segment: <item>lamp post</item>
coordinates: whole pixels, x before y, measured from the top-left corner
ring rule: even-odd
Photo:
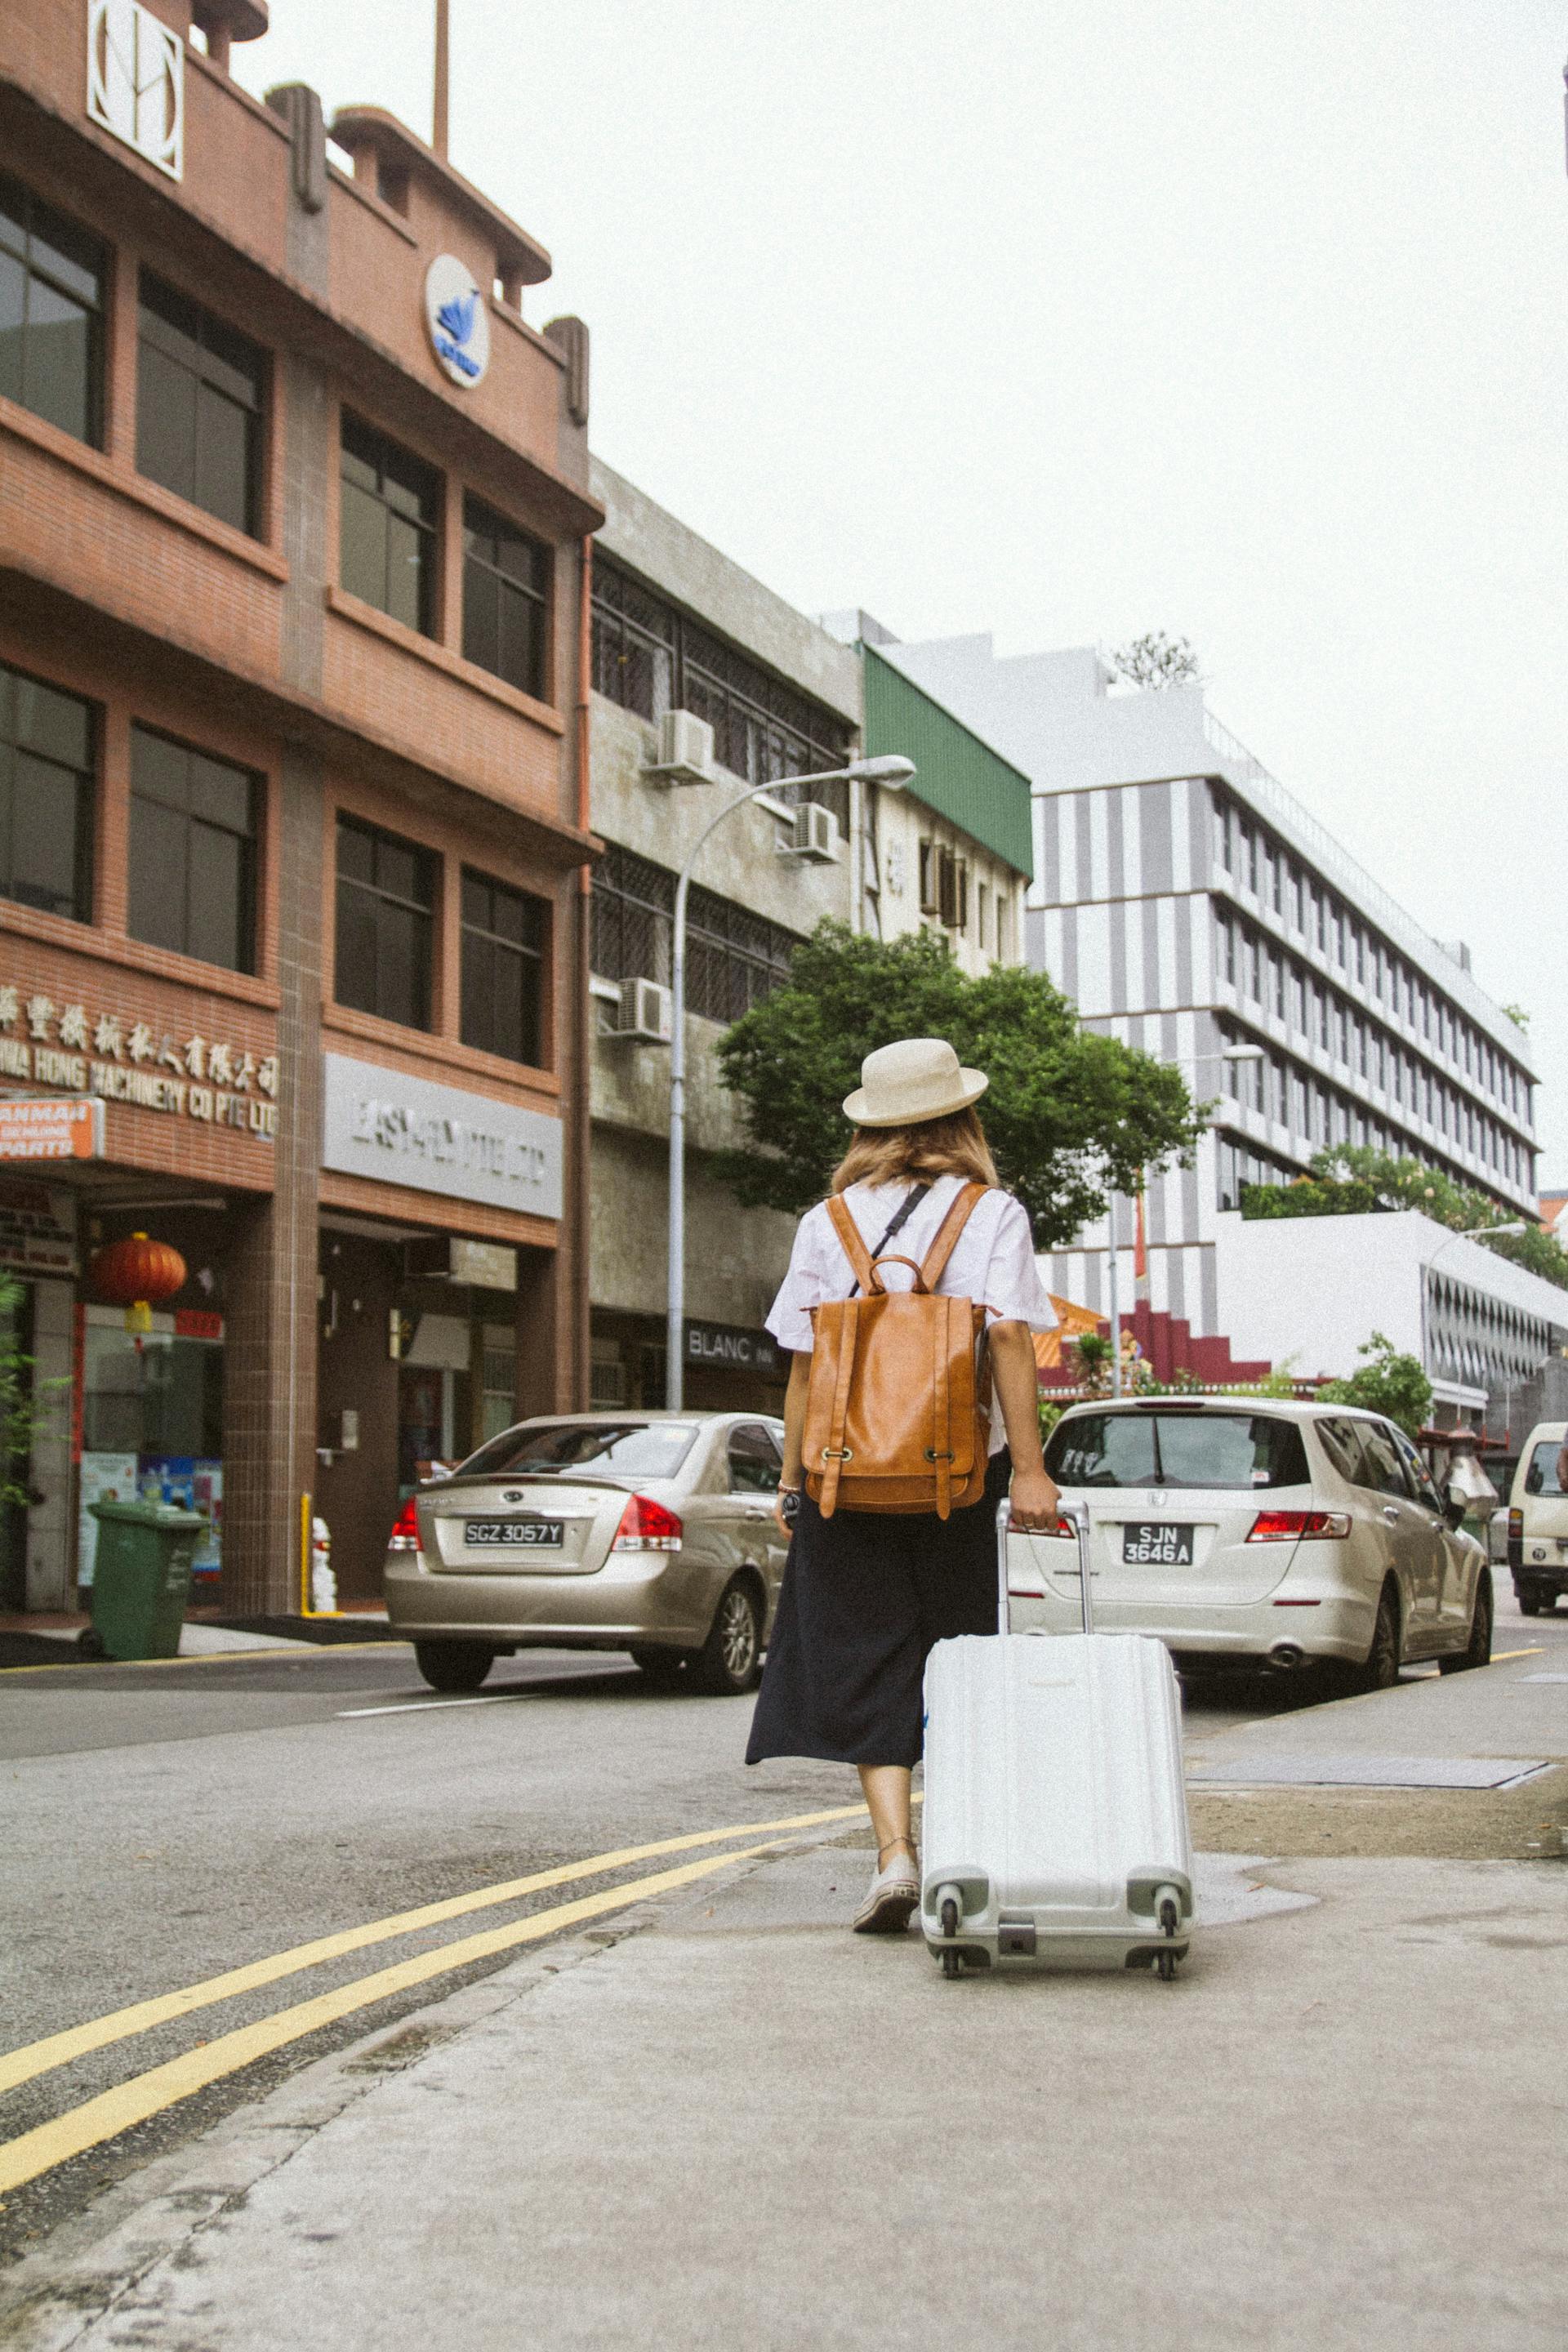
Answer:
[[[1108,1284],[1111,1344],[1111,1394],[1119,1398],[1123,1392],[1121,1343],[1120,1260],[1116,1229],[1116,1192],[1108,1193]],[[1174,1066],[1194,1070],[1210,1061],[1234,1065],[1258,1062],[1265,1059],[1264,1048],[1256,1045],[1232,1045],[1194,1057],[1182,1057]]]
[[[917,773],[913,763],[899,755],[887,755],[853,761],[838,770],[770,781],[743,790],[715,813],[699,836],[679,874],[674,908],[671,968],[672,1030],[671,1041],[667,1301],[666,1408],[674,1412],[682,1409],[685,1237],[685,1085],[686,1081],[685,985],[687,914],[690,880],[698,859],[711,833],[736,810],[784,782],[795,786],[859,782],[900,791]]]

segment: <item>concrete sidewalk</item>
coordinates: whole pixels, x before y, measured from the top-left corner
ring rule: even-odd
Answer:
[[[1406,1855],[1258,1862],[1205,1856],[1193,1957],[1174,1988],[1142,1975],[1058,1977],[1026,1969],[948,1984],[919,1944],[853,1938],[844,1927],[868,1856],[826,1843],[789,1851],[518,1965],[305,2072],[207,2137],[121,2185],[12,2277],[0,2340],[21,2352],[157,2345],[160,2352],[499,2351],[538,2337],[568,2347],[621,2338],[688,2347],[1037,2347],[1225,2346],[1474,2352],[1561,2345],[1567,2275],[1561,2212],[1568,1877],[1561,1862],[1476,1863]],[[1514,1688],[1523,1664],[1215,1736],[1202,1759],[1400,1752],[1547,1759],[1568,1755],[1568,1686]]]

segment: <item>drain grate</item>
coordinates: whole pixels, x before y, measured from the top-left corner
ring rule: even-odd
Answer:
[[[1486,1790],[1514,1786],[1551,1769],[1544,1760],[1512,1759],[1434,1759],[1327,1752],[1314,1757],[1258,1755],[1196,1766],[1189,1776],[1192,1785],[1220,1784],[1256,1786],[1288,1785]]]

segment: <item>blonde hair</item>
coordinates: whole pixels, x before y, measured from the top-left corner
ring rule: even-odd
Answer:
[[[927,1181],[950,1172],[995,1188],[1000,1181],[981,1122],[973,1107],[943,1117],[891,1128],[858,1128],[848,1150],[831,1179],[829,1191],[839,1194],[858,1181],[880,1186],[909,1176]]]

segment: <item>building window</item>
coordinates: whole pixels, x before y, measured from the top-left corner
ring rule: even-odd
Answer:
[[[437,859],[429,851],[349,818],[340,816],[337,830],[335,1001],[410,1028],[429,1029]]]
[[[774,784],[780,799],[792,805],[800,798],[790,779],[841,767],[850,753],[847,724],[682,614],[604,558],[595,557],[593,574],[593,683],[596,691],[643,718],[656,722],[669,708],[686,708],[713,726],[716,761],[746,782]],[[848,786],[838,784],[811,788],[809,796],[834,810],[841,835],[848,835]]]
[[[728,1024],[785,982],[798,936],[734,903],[696,887],[690,892],[688,924],[687,1000],[689,1012]],[[595,974],[613,981],[639,977],[669,984],[675,874],[613,844],[595,871],[592,901],[592,968]]]
[[[532,1066],[541,1066],[542,982],[547,903],[466,867],[462,874],[461,1005],[460,1037],[465,1045]]]
[[[467,659],[536,698],[543,698],[548,587],[551,565],[550,549],[529,537],[470,495],[464,499],[463,652]]]
[[[247,772],[138,727],[132,728],[132,789],[130,816],[130,933],[135,939],[232,970],[254,972],[257,779]]]
[[[433,470],[345,412],[342,423],[341,573],[343,589],[421,634],[432,635],[438,483]]]
[[[94,713],[89,704],[0,666],[0,897],[47,912],[84,922],[90,919],[95,749]]]
[[[261,423],[266,360],[262,350],[184,297],[142,271],[140,285],[137,429],[137,468],[142,474],[243,532],[257,536]]]
[[[103,247],[98,240],[35,198],[17,184],[0,174],[0,393],[72,436],[97,446],[101,441]]]

